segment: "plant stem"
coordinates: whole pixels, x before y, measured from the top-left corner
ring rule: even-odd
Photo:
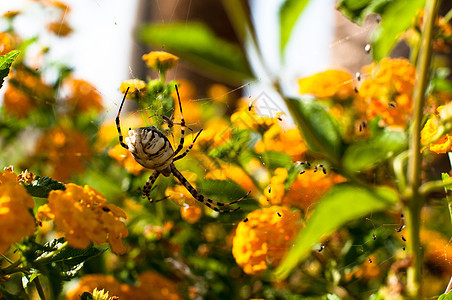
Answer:
[[[415,299],[422,299],[421,281],[422,271],[422,252],[419,235],[420,229],[420,216],[421,210],[424,200],[424,196],[420,194],[419,188],[421,183],[421,164],[422,162],[420,136],[425,98],[425,94],[429,80],[434,25],[438,11],[439,4],[440,0],[427,0],[424,17],[425,15],[423,30],[419,47],[420,53],[417,65],[417,76],[413,98],[413,112],[412,123],[410,129],[410,138],[408,168],[408,189],[405,194],[408,201],[408,210],[406,214],[410,238],[408,250],[412,257],[413,262],[407,273],[407,289],[409,296]]]

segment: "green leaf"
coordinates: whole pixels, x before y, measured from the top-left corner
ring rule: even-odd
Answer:
[[[385,130],[368,139],[357,142],[347,148],[343,156],[343,167],[353,172],[361,171],[375,166],[396,155],[408,147],[408,138],[406,133],[402,131],[395,131]]]
[[[290,98],[284,100],[289,109],[291,114],[295,121],[304,138],[311,150],[321,153],[327,157],[332,164],[337,164],[342,151],[342,142],[339,130],[331,117],[324,107],[315,100],[313,99],[294,99]]]
[[[394,0],[340,0],[337,5],[338,9],[347,17],[354,22],[361,25],[367,16],[371,14],[379,14],[381,15],[388,4]]]
[[[279,11],[280,35],[280,52],[282,53],[286,46],[288,42],[293,28],[300,16],[301,16],[304,9],[309,2],[309,0],[286,0],[282,5]]]
[[[451,224],[452,222],[452,197],[449,196],[447,192],[450,191],[452,191],[452,184],[448,184],[450,185],[445,185],[444,187],[446,195],[446,200],[448,204],[449,213],[451,220]],[[450,181],[450,177],[451,178],[448,173],[442,173],[442,180],[443,182],[447,182]]]
[[[372,36],[373,44],[373,55],[375,59],[379,60],[388,55],[397,42],[400,35],[411,26],[413,25],[413,21],[416,15],[425,5],[425,0],[397,0],[391,2],[386,6],[382,15],[382,20]]]
[[[170,52],[183,58],[199,67],[201,71],[207,71],[222,79],[227,80],[234,84],[241,83],[246,80],[254,77],[252,73],[247,60],[241,48],[237,45],[221,39],[217,37],[208,27],[201,23],[174,23],[172,24],[155,24],[142,26],[139,31],[139,37],[144,42],[160,48],[161,47]]]
[[[452,291],[450,291],[446,294],[443,294],[439,296],[438,300],[452,300]]]
[[[323,238],[349,221],[365,216],[365,215],[386,209],[392,206],[398,199],[397,193],[391,189],[385,187],[370,189],[346,183],[335,186],[328,194],[324,196],[316,207],[313,214],[308,220],[305,227],[298,235],[293,246],[287,256],[276,270],[275,275],[280,279],[286,278],[294,267],[307,256],[312,247]]]
[[[36,197],[47,198],[51,190],[65,190],[65,188],[64,184],[53,179],[49,177],[42,177],[36,176],[36,179],[29,185],[24,185],[27,190],[27,191],[31,196]]]
[[[0,88],[2,87],[4,80],[5,77],[8,76],[11,65],[19,54],[21,52],[17,50],[13,50],[8,53],[0,56]]]

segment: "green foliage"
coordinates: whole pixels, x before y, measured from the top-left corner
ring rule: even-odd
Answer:
[[[371,189],[347,183],[337,185],[326,195],[322,199],[306,224],[305,228],[301,230],[296,239],[294,245],[290,250],[287,256],[279,266],[276,271],[276,276],[280,279],[286,278],[291,270],[302,260],[306,257],[312,247],[323,238],[335,230],[339,229],[345,223],[373,212],[381,211],[390,207],[398,201],[398,197],[394,190],[382,187]]]
[[[337,5],[338,9],[340,10],[342,14],[346,16],[353,21],[361,25],[364,21],[366,17],[373,13],[382,15],[389,3],[394,2],[393,0],[340,0]]]
[[[443,294],[439,296],[438,300],[452,300],[452,291],[450,291],[446,294]]]
[[[8,53],[0,56],[0,89],[3,85],[4,79],[9,73],[10,68],[12,64],[19,54],[21,52],[17,50],[13,50]]]
[[[215,36],[211,30],[201,23],[174,23],[172,24],[152,24],[140,27],[139,36],[145,43],[160,47],[164,45],[166,50],[171,52],[198,66],[203,70],[213,74],[218,77],[234,83],[237,83],[247,79],[254,78],[244,54],[239,46],[223,40]]]
[[[29,185],[25,185],[25,189],[26,188],[28,193],[34,197],[47,198],[51,190],[65,190],[65,188],[64,184],[53,179],[49,177],[44,177],[36,176],[35,180]]]
[[[280,39],[280,52],[282,53],[286,46],[289,40],[292,31],[297,21],[302,15],[302,13],[306,6],[309,2],[309,0],[285,0],[282,5],[279,11]]]
[[[373,135],[369,138],[355,143],[346,148],[345,152],[342,159],[342,166],[346,169],[352,172],[359,172],[376,166],[406,149],[408,145],[407,134],[402,131],[394,131],[383,129]]]
[[[322,153],[324,155],[333,163],[337,163],[342,152],[343,143],[338,129],[330,115],[323,106],[313,99],[287,99],[287,104],[294,119],[306,142],[313,151]]]

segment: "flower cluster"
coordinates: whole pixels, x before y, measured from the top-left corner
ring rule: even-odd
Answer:
[[[5,168],[4,172],[0,172],[0,254],[2,254],[8,249],[11,244],[18,242],[23,238],[32,235],[35,230],[35,222],[34,218],[30,212],[34,207],[35,204],[32,197],[28,194],[23,186],[19,183],[17,175],[10,166],[10,168]]]
[[[452,136],[447,133],[440,137],[438,137],[439,125],[440,127],[439,120],[435,117],[428,119],[423,128],[421,132],[421,143],[423,144],[432,151],[436,153],[446,153],[451,151],[452,147]],[[440,106],[437,110],[441,115],[441,111],[443,111],[444,106]]]
[[[138,276],[138,285],[133,285],[122,283],[110,275],[92,274],[82,277],[77,288],[67,293],[65,297],[69,300],[79,300],[82,293],[87,292],[92,293],[94,289],[108,291],[109,295],[118,297],[120,299],[130,299],[145,300],[149,299],[156,300],[165,299],[174,300],[183,299],[178,291],[176,283],[164,277],[157,273],[149,271],[145,271]]]
[[[411,111],[412,95],[414,88],[414,84],[416,72],[415,68],[407,59],[398,59],[384,58],[378,63],[374,63],[363,68],[363,74],[367,77],[361,85],[359,89],[359,94],[362,98],[362,103],[357,103],[358,109],[362,111],[370,120],[379,116],[383,125],[387,125],[393,127],[406,127]]]
[[[81,173],[85,168],[85,163],[92,153],[86,136],[78,131],[63,127],[55,127],[44,133],[37,143],[35,157],[43,157],[48,163],[52,173],[52,177],[56,178],[62,181],[69,179],[74,174]]]
[[[106,198],[99,192],[88,186],[83,187],[73,184],[67,184],[65,192],[58,190],[50,192],[48,199],[48,203],[38,208],[38,218],[42,220],[53,220],[57,231],[63,233],[70,246],[77,248],[87,248],[91,242],[98,244],[108,242],[113,252],[117,254],[123,254],[127,250],[121,240],[129,235],[124,223],[120,222],[120,218],[127,218],[125,212],[120,208],[112,204],[106,203]]]
[[[91,84],[84,80],[71,78],[65,82],[65,83],[69,90],[69,96],[66,100],[71,107],[73,112],[78,113],[91,112],[89,111],[100,112],[103,108],[102,101],[102,97],[99,91]]]
[[[250,274],[255,274],[264,271],[270,266],[277,266],[292,243],[292,239],[301,227],[299,222],[301,217],[300,213],[281,206],[272,206],[267,208],[258,209],[248,214],[246,219],[238,224],[233,241],[233,245],[232,252],[238,265],[242,267],[245,273]]]

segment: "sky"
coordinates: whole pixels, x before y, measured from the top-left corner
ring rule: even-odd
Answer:
[[[71,66],[75,66],[74,77],[82,78],[94,84],[104,97],[108,116],[113,114],[121,98],[118,88],[121,82],[133,77],[133,72],[130,68],[131,50],[134,43],[134,21],[139,0],[64,0],[71,8],[71,12],[64,16],[75,31],[68,37],[58,38],[42,29],[41,43],[50,46],[50,61],[62,61]],[[278,54],[279,41],[277,33],[278,23],[277,12],[281,1],[273,0],[251,0],[250,4],[253,12],[253,20],[257,25],[259,40],[263,53],[272,73],[281,75],[283,86],[291,95],[296,91],[294,78],[310,74],[326,68],[330,62],[329,52],[333,37],[333,18],[334,0],[314,0],[306,7],[302,19],[296,24],[295,37],[288,44],[285,64],[281,64]],[[45,16],[40,11],[37,3],[30,0],[0,0],[0,14],[10,10],[21,10],[25,8],[24,15],[16,20],[21,33],[25,36],[31,37],[51,19],[55,17],[50,14]],[[264,84],[271,75],[265,74],[259,74],[259,78]]]

